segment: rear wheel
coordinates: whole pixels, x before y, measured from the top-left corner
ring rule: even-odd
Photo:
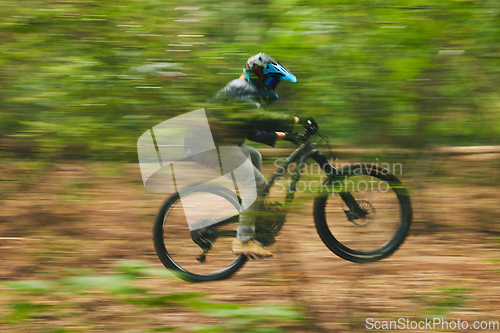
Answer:
[[[315,224],[318,233],[325,245],[333,252],[344,259],[359,263],[371,262],[386,258],[399,248],[408,234],[412,217],[412,209],[409,195],[399,179],[388,171],[375,165],[365,164],[356,164],[340,170],[340,175],[333,179],[327,180],[322,192],[315,200],[314,209]]]
[[[158,214],[153,230],[155,249],[158,256],[164,266],[173,271],[182,279],[194,282],[212,281],[228,278],[244,265],[247,260],[245,256],[235,256],[231,249],[232,241],[236,235],[236,230],[238,223],[239,202],[237,196],[232,192],[222,187],[201,188],[181,194],[177,193],[171,196],[164,204]]]

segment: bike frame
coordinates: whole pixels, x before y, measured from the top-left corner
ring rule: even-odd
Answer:
[[[285,161],[283,165],[275,172],[265,187],[263,196],[264,198],[268,195],[269,191],[274,184],[286,171],[292,163],[297,163],[297,167],[293,175],[285,200],[285,205],[290,205],[293,200],[301,174],[301,170],[304,165],[306,160],[310,158],[317,162],[327,177],[327,182],[331,182],[337,180],[342,174],[342,172],[330,164],[325,155],[318,151],[315,143],[305,140]],[[361,208],[350,192],[339,192],[340,197],[342,198],[351,213],[360,218],[364,217],[368,213]],[[236,215],[214,225],[219,226],[231,223],[237,223],[240,217]],[[220,230],[216,233],[220,236],[231,237],[236,237],[236,231],[223,231]],[[284,218],[277,230],[280,230],[286,220]]]
[[[277,179],[281,177],[292,163],[297,163],[297,168],[294,173],[287,195],[287,201],[293,199],[297,184],[300,178],[301,173],[301,169],[307,159],[311,158],[318,163],[321,168],[329,178],[334,177],[338,174],[338,170],[334,167],[330,165],[326,157],[315,148],[316,144],[306,141],[305,141],[287,158],[282,166],[275,172],[270,180],[266,185],[264,192],[266,196]]]
[[[270,180],[266,185],[264,195],[266,196],[273,185],[286,171],[292,163],[296,163],[297,167],[293,175],[286,197],[286,204],[289,204],[293,200],[295,192],[297,188],[297,184],[300,179],[301,173],[301,169],[304,165],[305,161],[310,158],[316,162],[327,176],[327,182],[330,183],[338,178],[343,173],[329,163],[325,155],[320,152],[316,148],[316,144],[306,140],[286,159],[283,165],[274,174]],[[363,217],[368,213],[361,208],[360,208],[355,198],[348,192],[339,192],[339,194],[351,212],[359,217]]]

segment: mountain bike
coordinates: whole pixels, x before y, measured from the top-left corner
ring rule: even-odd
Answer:
[[[316,230],[324,244],[334,253],[343,259],[358,263],[369,263],[388,257],[398,249],[408,235],[412,218],[412,208],[408,190],[393,173],[375,164],[359,163],[337,168],[330,164],[326,156],[317,149],[320,143],[328,139],[313,129],[306,129],[297,142],[298,147],[281,165],[266,185],[262,211],[256,222],[256,238],[264,247],[274,243],[285,222],[285,218],[292,205],[304,169],[313,166],[321,172],[324,181],[308,191],[316,194],[313,206],[313,213]],[[155,250],[163,265],[184,280],[195,282],[213,281],[228,278],[240,269],[248,259],[243,255],[235,256],[231,250],[232,240],[235,236],[239,218],[238,214],[241,201],[237,192],[221,186],[197,186],[190,190],[184,191],[182,197],[177,192],[168,198],[159,211],[153,230]],[[206,227],[194,230],[189,229],[183,207],[193,207],[201,214],[209,214],[230,208],[234,213],[220,221]],[[319,142],[312,142],[312,137],[320,137]]]

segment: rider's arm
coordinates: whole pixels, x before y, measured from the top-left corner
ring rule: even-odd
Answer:
[[[250,140],[261,143],[266,144],[270,146],[274,146],[277,141],[284,140],[286,137],[286,132],[280,131],[269,130],[265,129],[266,125],[270,127],[273,125],[289,130],[293,129],[293,126],[299,122],[299,118],[296,116],[292,118],[287,116],[284,116],[288,119],[293,120],[293,123],[283,124],[276,123],[277,124],[272,124],[273,121],[266,122],[258,121],[254,125],[249,132],[247,138]],[[280,123],[285,122],[282,120],[280,120]],[[259,127],[260,124],[264,129]]]
[[[276,132],[276,140],[279,141],[284,140],[286,136],[286,133],[284,132]]]
[[[285,139],[286,137],[286,132],[280,132],[279,131],[275,132],[276,134],[276,141],[280,141]],[[295,124],[299,123],[299,119],[300,120],[298,116],[295,116],[294,119],[295,120]]]

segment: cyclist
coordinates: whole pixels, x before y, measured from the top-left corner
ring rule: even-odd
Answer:
[[[245,139],[275,147],[276,141],[282,140],[296,141],[301,134],[293,133],[294,124],[302,123],[299,117],[272,113],[268,111],[262,112],[265,106],[272,104],[278,100],[278,95],[274,92],[280,81],[285,80],[295,83],[297,78],[283,66],[269,56],[262,52],[248,59],[240,77],[229,82],[225,87],[218,91],[212,101],[213,108],[208,108],[207,113],[213,137],[216,145],[228,147],[236,146],[250,156],[253,166],[253,176],[255,180],[254,194],[251,187],[248,194],[241,197],[244,210],[240,216],[239,224],[237,230],[237,238],[233,240],[232,249],[234,254],[242,254],[252,258],[257,257],[261,258],[273,256],[271,252],[261,246],[255,236],[255,222],[262,205],[262,199],[265,186],[265,179],[261,172],[262,156],[255,148],[243,144]],[[304,119],[310,127],[317,128],[317,124],[312,118]]]

